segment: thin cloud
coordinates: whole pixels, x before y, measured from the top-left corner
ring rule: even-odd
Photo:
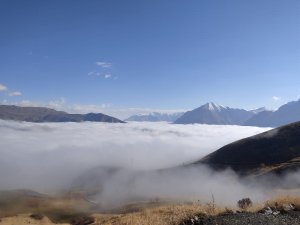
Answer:
[[[22,94],[22,93],[18,91],[16,91],[8,93],[8,96],[12,97],[17,96],[21,96]]]
[[[95,63],[97,64],[95,65],[97,65],[103,68],[111,68],[112,67],[112,63],[109,62],[99,61]]]
[[[7,89],[8,88],[4,85],[0,83],[0,91],[6,91]]]
[[[271,98],[275,101],[280,101],[282,98],[278,96],[274,96]]]
[[[117,78],[112,75],[113,74],[108,73],[104,73],[92,71],[93,72],[89,72],[88,75],[91,76],[101,77],[106,79],[111,78]]]

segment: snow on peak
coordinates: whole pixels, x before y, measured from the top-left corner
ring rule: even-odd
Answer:
[[[222,111],[220,110],[224,109],[224,107],[220,105],[216,104],[212,102],[210,102],[206,104],[206,108],[207,106],[208,110],[213,111]]]
[[[268,111],[265,107],[262,107],[258,108],[250,110],[250,112],[255,113],[253,114],[257,114],[264,111]]]

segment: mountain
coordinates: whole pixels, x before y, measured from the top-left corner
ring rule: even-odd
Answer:
[[[0,105],[0,119],[7,120],[11,120],[31,122],[77,122],[88,121],[99,122],[120,123],[124,123],[124,122],[116,118],[100,113],[76,114],[71,114],[61,111],[57,111],[53,109],[42,107],[23,107],[11,105]]]
[[[262,133],[230,144],[225,146],[192,164],[205,164],[215,169],[221,169],[230,168],[239,173],[252,173],[254,172],[258,174],[275,172],[278,173],[282,173],[285,171],[299,169],[300,167],[300,122],[297,122]]]
[[[254,110],[249,110],[249,112],[252,112],[254,114],[258,114],[262,112],[266,111],[268,110],[264,107],[260,107],[262,108],[252,109]]]
[[[227,107],[222,106],[211,102],[204,105],[191,111],[189,111],[184,114],[173,123],[178,124],[191,124],[196,123],[205,124],[228,125],[241,125],[246,121],[250,119],[255,113],[256,112],[239,109],[235,109]]]
[[[247,126],[251,126],[264,127],[273,127],[271,126],[270,126],[270,122],[269,120],[271,117],[273,113],[273,111],[269,111],[267,110],[262,112],[261,112],[255,115],[245,122],[243,125]]]
[[[140,122],[144,121],[155,122],[162,121],[173,122],[183,115],[184,114],[183,112],[171,113],[163,113],[153,112],[149,114],[142,114],[130,116],[130,117],[125,120],[128,121],[136,121]]]
[[[300,100],[296,101],[290,102],[282,106],[277,110],[273,112],[274,111],[265,111],[257,114],[247,121],[244,125],[252,126],[269,127],[276,127],[295,122],[300,121]]]

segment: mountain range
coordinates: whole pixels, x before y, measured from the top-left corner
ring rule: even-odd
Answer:
[[[42,107],[23,107],[11,105],[0,105],[0,119],[7,120],[11,120],[31,122],[79,122],[86,121],[99,122],[120,123],[124,123],[123,121],[113,117],[100,113],[76,114],[71,114],[61,111],[57,111],[53,109]]]
[[[238,109],[220,105],[213,103],[214,102],[207,103],[193,110],[185,112],[167,113],[161,113],[155,112],[147,114],[142,114],[130,116],[126,121],[148,121],[152,122],[163,121],[172,122],[175,124],[192,124],[197,123],[201,124],[222,125],[240,125],[247,126],[270,127],[276,127],[295,122],[300,121],[300,100],[296,101],[290,102],[273,111],[268,110],[264,107],[253,110]],[[33,122],[77,122],[86,121],[120,123],[124,123],[124,121],[118,119],[101,113],[74,114],[43,107],[24,107],[9,105],[0,105],[0,119]]]
[[[227,125],[242,125],[247,126],[270,127],[276,127],[299,121],[300,121],[300,100],[296,101],[290,102],[282,106],[278,109],[274,111],[270,111],[263,107],[258,109],[252,110],[236,109],[219,105],[211,102],[201,106],[200,107],[190,111],[188,111],[176,120],[173,122],[176,124],[191,124],[195,123],[204,124]]]
[[[286,104],[282,106],[278,109],[275,111],[264,111],[257,114],[247,121],[246,121],[244,125],[250,126],[271,127],[276,127],[295,122],[300,121],[300,100],[296,101],[293,101]]]
[[[197,123],[204,124],[227,125],[242,125],[248,120],[258,113],[265,111],[264,107],[259,109],[249,111],[242,109],[236,109],[220,105],[210,102],[195,109],[191,111],[189,111],[184,114],[173,123],[178,124],[188,124]]]
[[[143,114],[133,115],[126,119],[125,121],[136,121],[140,122],[144,121],[155,122],[164,121],[169,122],[173,122],[183,115],[185,113],[183,112],[169,113],[165,113],[154,112],[147,114]]]

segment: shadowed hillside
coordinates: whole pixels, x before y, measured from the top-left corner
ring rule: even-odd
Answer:
[[[247,172],[255,170],[269,168],[269,172],[273,171],[282,172],[286,169],[297,169],[300,165],[300,122],[298,122],[275,129],[229,144],[210,154],[194,164],[206,164],[216,169],[223,169],[229,167],[238,172]]]

